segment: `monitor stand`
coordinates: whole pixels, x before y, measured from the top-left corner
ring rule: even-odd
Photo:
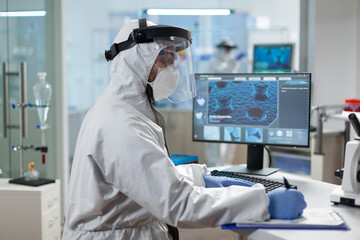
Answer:
[[[247,162],[247,164],[243,164],[234,166],[223,170],[222,171],[234,172],[246,174],[253,175],[267,176],[274,173],[278,171],[280,169],[274,168],[263,168],[263,156],[264,146],[262,145],[248,145]]]

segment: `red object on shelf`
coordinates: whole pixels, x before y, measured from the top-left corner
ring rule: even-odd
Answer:
[[[47,155],[43,154],[42,155],[42,164],[45,164],[45,161],[46,157],[45,156]]]
[[[360,112],[360,100],[356,100],[356,105],[355,112]]]
[[[360,100],[356,99],[345,99],[345,105],[344,110],[347,111],[353,112],[360,111]]]

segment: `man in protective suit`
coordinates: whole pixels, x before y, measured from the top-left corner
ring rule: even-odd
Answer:
[[[211,227],[249,219],[263,220],[276,215],[282,218],[294,218],[300,215],[306,205],[300,192],[294,190],[276,194],[281,197],[275,202],[281,204],[286,200],[289,206],[282,212],[271,213],[272,202],[276,199],[266,194],[263,186],[259,184],[251,185],[229,179],[225,185],[222,178],[209,176],[205,165],[190,164],[192,165],[175,166],[170,159],[164,135],[164,118],[152,106],[151,100],[160,100],[171,96],[174,101],[191,98],[195,96],[190,47],[191,43],[190,34],[187,30],[168,26],[157,25],[142,19],[128,22],[118,33],[110,50],[105,52],[107,60],[113,60],[111,66],[111,83],[89,111],[83,121],[78,138],[72,167],[66,211],[63,239],[179,239],[176,227],[191,228]],[[245,185],[224,187],[231,184]]]

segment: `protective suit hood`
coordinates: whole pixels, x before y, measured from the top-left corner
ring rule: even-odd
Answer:
[[[146,87],[150,71],[157,56],[162,46],[155,42],[138,44],[133,47],[119,53],[112,61],[110,69],[111,80],[106,92],[110,94],[111,96],[121,100],[135,107],[144,113],[148,111],[149,106],[147,105],[149,101],[146,94]],[[121,42],[127,39],[132,30],[139,27],[138,20],[131,20],[120,30],[113,43]],[[148,26],[156,25],[153,22],[147,21]]]

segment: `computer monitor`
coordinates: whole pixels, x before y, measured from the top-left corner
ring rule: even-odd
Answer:
[[[293,60],[292,62],[293,54],[293,50],[294,44],[254,44],[253,61],[253,73],[273,73],[280,72],[278,73],[287,72],[292,72],[293,68]]]
[[[296,147],[309,147],[310,105],[310,95],[311,73],[254,73],[240,74],[195,74],[197,94],[193,101],[193,141],[248,144],[247,167],[236,171],[253,174],[268,175],[275,170],[263,167],[263,145],[270,145]]]

